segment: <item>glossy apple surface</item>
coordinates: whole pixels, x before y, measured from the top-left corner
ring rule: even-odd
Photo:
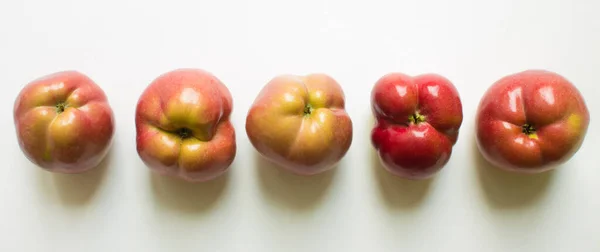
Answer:
[[[222,82],[209,72],[199,69],[178,69],[163,74],[150,83],[138,100],[135,119],[137,136],[137,150],[140,157],[149,168],[159,174],[178,178],[192,182],[201,182],[211,180],[225,173],[233,161],[236,153],[235,131],[229,119],[232,109],[232,98],[230,92]]]
[[[105,157],[110,147],[114,132],[114,120],[113,113],[104,91],[89,77],[77,71],[63,71],[41,77],[27,84],[18,95],[14,104],[13,114],[19,146],[29,160],[42,168],[53,172],[66,173],[80,173],[96,167]]]
[[[494,83],[483,96],[478,107],[476,122],[477,132],[477,142],[480,152],[489,162],[498,167],[506,170],[525,173],[537,173],[547,171],[568,160],[578,151],[585,137],[590,119],[588,110],[582,96],[573,84],[563,77],[555,73],[543,70],[528,70],[506,76]]]
[[[310,74],[305,76],[289,75],[281,75],[274,78],[265,85],[256,98],[247,115],[246,126],[247,134],[252,144],[264,157],[294,173],[302,175],[312,175],[321,173],[332,168],[341,160],[348,150],[352,141],[352,122],[345,109],[345,98],[341,86],[330,76],[323,74]]]
[[[410,76],[400,73],[390,73],[379,79],[373,87],[371,95],[372,112],[376,118],[376,124],[371,133],[372,143],[377,152],[383,167],[392,174],[409,179],[426,179],[431,177],[444,167],[450,158],[453,146],[456,142],[463,119],[462,110],[462,104],[458,92],[452,83],[443,77],[435,74],[428,74],[416,76]]]

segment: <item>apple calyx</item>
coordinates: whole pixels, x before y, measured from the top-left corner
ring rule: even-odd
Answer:
[[[67,104],[64,102],[59,102],[56,106],[56,112],[59,114],[63,112],[67,108]]]
[[[186,128],[181,128],[177,130],[176,133],[181,139],[185,139],[191,137],[192,135],[192,131],[190,129]]]
[[[306,105],[304,108],[304,112],[303,112],[305,116],[307,116],[311,114],[312,112],[312,107],[310,105]]]
[[[409,124],[418,124],[424,122],[425,122],[425,116],[421,115],[417,110],[415,113],[409,116],[408,121],[409,119]]]
[[[531,124],[525,123],[522,127],[522,132],[528,136],[532,138],[537,138],[536,129]]]

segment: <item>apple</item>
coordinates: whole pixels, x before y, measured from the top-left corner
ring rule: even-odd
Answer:
[[[503,77],[492,85],[482,97],[478,107],[476,119],[477,145],[484,158],[495,166],[508,171],[523,173],[538,173],[550,170],[570,159],[580,148],[587,132],[590,116],[583,97],[574,85],[561,75],[550,71],[534,69],[516,73]]]
[[[161,75],[152,81],[143,92],[138,101],[135,114],[137,152],[143,162],[153,171],[160,175],[169,176],[191,182],[202,182],[214,179],[225,173],[234,160],[236,153],[235,131],[230,121],[230,115],[232,111],[232,98],[228,89],[220,80],[210,73],[201,69],[184,68],[170,71]]]
[[[375,84],[371,93],[371,109],[377,121],[371,133],[371,140],[383,167],[392,174],[408,179],[427,179],[433,176],[446,165],[451,155],[453,146],[456,142],[463,119],[461,99],[455,86],[448,79],[436,74],[427,74],[415,76],[410,76],[402,73],[394,72],[382,76]]]
[[[19,146],[28,160],[45,170],[60,173],[79,173],[87,171],[99,165],[106,155],[111,145],[114,132],[114,116],[104,91],[89,77],[77,71],[70,70],[53,73],[34,80],[25,85],[18,95],[14,103],[13,117]]]
[[[306,75],[279,75],[270,80],[259,93],[248,112],[246,120],[246,131],[251,143],[263,157],[291,172],[300,175],[315,175],[331,169],[345,156],[352,142],[352,122],[345,109],[345,95],[340,85],[331,77],[325,74],[315,73]]]

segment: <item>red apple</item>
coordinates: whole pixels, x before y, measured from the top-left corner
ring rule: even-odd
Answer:
[[[310,74],[305,76],[287,75],[280,75],[268,82],[259,93],[247,114],[246,127],[247,134],[252,144],[262,156],[271,161],[296,174],[303,175],[313,175],[329,170],[335,166],[347,152],[352,142],[352,122],[345,110],[345,98],[341,86],[330,76],[323,74]]]
[[[112,110],[104,92],[95,82],[85,75],[76,71],[63,71],[41,77],[27,84],[18,95],[14,104],[14,120],[19,146],[29,160],[45,170],[62,173],[80,173],[96,167],[105,157],[110,147],[114,131],[114,119]]]
[[[496,82],[490,87],[482,98],[478,108],[476,120],[477,141],[478,147],[484,158],[497,167],[511,171],[526,173],[537,173],[550,170],[571,158],[581,146],[587,131],[589,120],[589,113],[582,96],[573,84],[563,77],[555,73],[542,70],[529,70],[506,76]]]
[[[463,119],[461,102],[458,92],[452,83],[443,77],[435,74],[428,74],[416,76],[410,76],[400,73],[391,73],[384,76],[377,81],[372,90],[371,97],[372,110],[376,118],[376,124],[372,131],[372,144],[377,151],[383,167],[392,174],[409,179],[426,179],[431,177],[444,167],[450,158],[453,146],[456,142]]]
[[[150,83],[139,99],[136,110],[136,133],[137,151],[140,157],[147,166],[158,174],[175,177],[192,182],[199,182],[211,180],[225,173],[233,161],[236,153],[235,131],[230,121],[230,115],[232,111],[232,97],[226,86],[218,79],[210,73],[200,69],[178,69],[163,74]]]

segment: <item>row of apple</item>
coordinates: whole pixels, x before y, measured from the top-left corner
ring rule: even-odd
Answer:
[[[178,69],[158,76],[143,92],[137,103],[135,119],[137,152],[142,161],[152,170],[160,174],[197,182],[211,180],[226,172],[236,156],[236,133],[230,121],[233,103],[229,90],[217,77],[202,69]],[[557,73],[541,70],[529,70],[506,76],[491,85],[480,101],[476,116],[476,139],[480,152],[491,164],[508,171],[534,173],[550,170],[570,159],[580,148],[587,132],[590,116],[582,95],[572,83]],[[245,128],[249,141],[262,156],[283,168],[300,175],[313,175],[329,170],[345,156],[352,142],[353,128],[351,119],[345,110],[345,97],[341,86],[327,74],[312,74],[304,76],[281,75],[270,80],[258,94],[247,114]],[[112,109],[103,90],[89,77],[77,71],[64,71],[42,77],[29,83],[21,90],[14,104],[14,119],[19,146],[29,160],[44,169],[55,172],[78,173],[94,168],[104,159],[111,145],[115,129],[115,121]],[[400,73],[389,73],[375,82],[371,95],[372,111],[376,121],[371,133],[372,145],[377,151],[383,167],[392,174],[411,179],[425,179],[433,176],[447,164],[458,137],[463,118],[461,99],[456,88],[448,79],[436,74],[410,76]]]

